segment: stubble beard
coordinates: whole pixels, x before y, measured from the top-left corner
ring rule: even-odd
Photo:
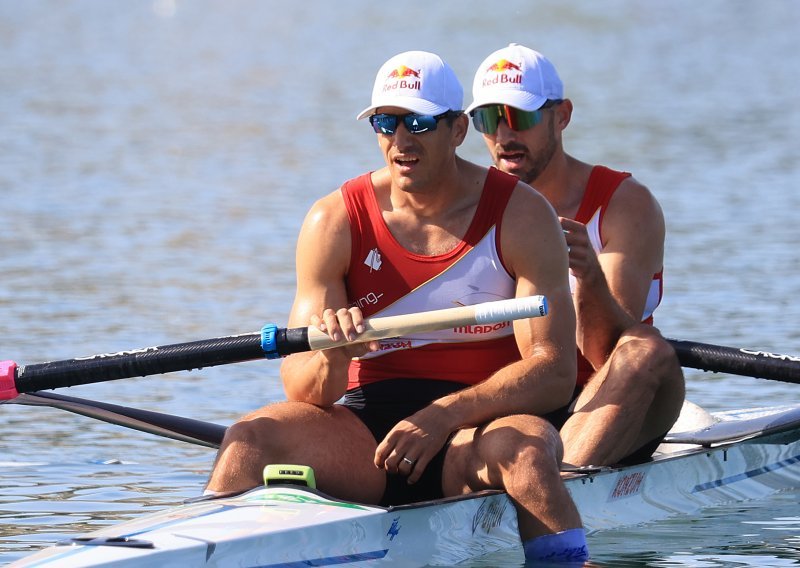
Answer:
[[[543,148],[539,151],[535,153],[530,152],[528,147],[522,144],[512,143],[502,148],[503,151],[510,152],[516,151],[525,153],[528,158],[517,171],[506,171],[517,176],[524,182],[532,186],[547,167],[555,154],[557,146],[553,121],[551,120],[547,122],[548,130],[548,134],[546,142]],[[495,159],[495,163],[499,166],[499,160]]]

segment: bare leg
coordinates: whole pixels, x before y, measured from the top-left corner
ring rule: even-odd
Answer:
[[[267,406],[244,417],[228,429],[207,486],[208,490],[217,492],[242,491],[261,485],[263,466],[272,463],[306,464],[314,469],[318,487],[321,491],[340,498],[376,504],[382,496],[385,486],[385,473],[377,468],[372,461],[377,444],[369,430],[348,410],[340,406],[324,409],[305,403],[287,402]]]
[[[443,474],[443,487],[445,495],[456,495],[489,488],[505,489],[517,509],[520,534],[523,541],[543,535],[581,527],[581,520],[576,507],[560,476],[559,469],[562,447],[557,431],[545,420],[533,416],[516,415],[497,419],[484,427],[459,431],[447,451]]]
[[[560,430],[564,444],[564,462],[573,465],[609,465],[619,461],[648,442],[665,433],[678,418],[685,394],[683,374],[673,349],[652,326],[639,325],[624,333],[605,365],[593,376],[577,400],[576,411]]]

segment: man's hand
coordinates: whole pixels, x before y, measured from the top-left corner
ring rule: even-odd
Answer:
[[[586,226],[581,223],[561,216],[559,219],[564,232],[569,251],[569,267],[573,276],[580,281],[587,281],[593,278],[604,277],[597,255],[591,243]]]
[[[442,419],[443,410],[434,403],[395,425],[378,446],[375,455],[375,465],[385,470],[389,473],[408,476],[408,483],[412,484],[419,480],[429,463],[444,446],[451,432],[444,424]]]
[[[325,333],[334,341],[345,339],[349,341],[356,341],[359,335],[365,330],[363,315],[359,307],[341,308],[337,310],[327,308],[322,312],[322,316],[312,315],[310,319],[310,325],[316,327],[321,331]],[[379,350],[379,344],[376,340],[371,342],[358,343],[342,346],[336,350],[340,353],[344,353],[349,358],[359,357],[369,352]]]

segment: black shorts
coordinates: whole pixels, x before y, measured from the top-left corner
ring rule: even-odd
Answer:
[[[377,443],[381,442],[386,435],[397,423],[418,411],[437,399],[465,388],[464,384],[450,381],[419,379],[391,379],[370,384],[347,392],[343,405],[355,414],[371,431]],[[405,476],[388,474],[386,489],[380,503],[384,506],[395,505],[431,500],[443,497],[442,484],[442,471],[446,450],[452,438],[452,434],[445,445],[429,463],[420,479],[415,484],[409,485]]]

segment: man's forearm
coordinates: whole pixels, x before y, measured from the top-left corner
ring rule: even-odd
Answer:
[[[639,322],[625,311],[613,296],[604,278],[599,278],[589,282],[579,281],[574,294],[574,300],[576,312],[577,344],[582,353],[596,368],[602,365],[613,350],[619,338],[624,331]]]
[[[544,415],[568,404],[575,386],[576,376],[575,365],[571,362],[566,364],[528,359],[516,362],[502,369],[481,383],[467,388],[442,398],[433,403],[447,416],[447,423],[452,431],[460,428],[480,425],[498,417],[516,414]]]
[[[285,392],[288,400],[307,403],[322,407],[330,407],[345,394],[348,380],[348,370],[351,359],[335,349],[309,353],[296,354],[287,358],[282,365],[281,372]]]

